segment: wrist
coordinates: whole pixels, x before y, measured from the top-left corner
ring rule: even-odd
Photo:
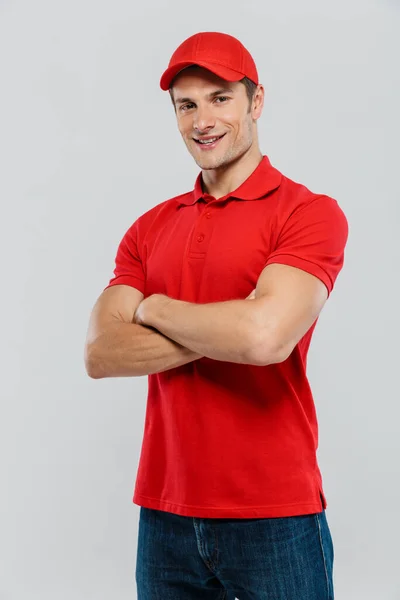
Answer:
[[[156,328],[159,323],[163,321],[166,317],[166,313],[165,308],[174,300],[163,294],[153,294],[151,298],[151,303],[149,304],[147,313],[145,319],[147,324]]]

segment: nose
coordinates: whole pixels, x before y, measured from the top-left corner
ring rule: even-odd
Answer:
[[[194,114],[193,127],[199,134],[203,134],[214,128],[216,120],[212,113],[212,110],[206,106],[202,107],[198,106]]]

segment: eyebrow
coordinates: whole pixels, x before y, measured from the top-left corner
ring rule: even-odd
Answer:
[[[209,94],[208,95],[208,99],[212,99],[217,96],[226,93],[234,93],[234,90],[230,88],[221,88]],[[187,97],[183,97],[181,98],[177,98],[175,101],[176,104],[180,104],[188,102],[193,102],[192,98]]]

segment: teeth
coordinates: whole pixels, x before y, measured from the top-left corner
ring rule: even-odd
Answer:
[[[199,143],[204,144],[209,144],[213,143],[218,139],[220,138],[216,137],[212,139],[206,141],[198,140]]]

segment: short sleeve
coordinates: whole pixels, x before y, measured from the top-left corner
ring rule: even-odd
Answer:
[[[110,280],[105,289],[113,285],[122,284],[129,285],[137,289],[144,294],[145,292],[145,277],[143,265],[138,249],[138,221],[136,221],[125,233],[118,247],[115,262],[114,276]]]
[[[317,196],[314,200],[297,208],[285,222],[279,235],[275,249],[268,258],[266,265],[275,263],[286,264],[303,270],[317,277],[327,286],[329,296],[333,288],[336,279],[344,263],[344,252],[348,237],[348,221],[336,200],[327,196]]]

